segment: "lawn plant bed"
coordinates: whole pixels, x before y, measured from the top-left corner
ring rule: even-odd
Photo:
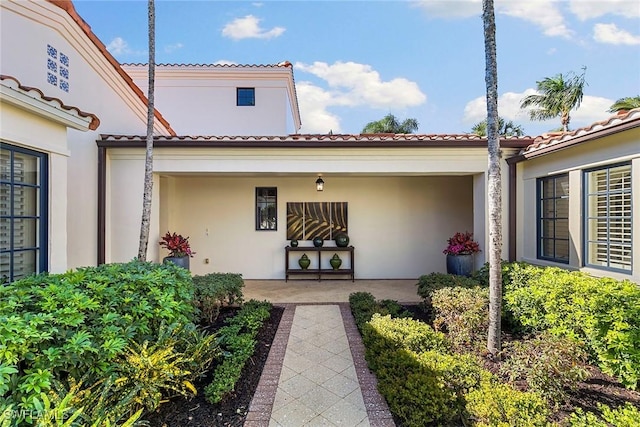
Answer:
[[[220,402],[214,405],[208,402],[204,393],[205,387],[211,383],[213,370],[209,371],[207,375],[194,384],[198,390],[198,394],[190,399],[176,398],[160,406],[159,410],[147,417],[151,427],[172,427],[176,426],[195,427],[239,427],[243,425],[252,399],[278,327],[284,308],[274,305],[271,310],[269,319],[263,324],[256,337],[255,353],[244,366],[240,379],[236,384],[235,390]],[[210,331],[214,331],[225,325],[225,320],[236,315],[239,309],[235,307],[223,307],[215,323],[201,326]]]
[[[513,425],[532,426],[570,426],[575,427],[640,426],[640,393],[627,387],[592,364],[586,365],[584,375],[563,390],[562,398],[554,402],[542,393],[531,393],[527,382],[519,378],[511,379],[503,367],[508,367],[507,358],[500,360],[493,359],[484,348],[486,341],[470,346],[465,340],[459,341],[457,346],[449,340],[449,348],[443,348],[442,336],[448,337],[447,325],[441,325],[441,331],[426,332],[420,324],[432,326],[437,310],[423,304],[402,306],[401,317],[387,316],[389,303],[371,302],[371,298],[360,293],[349,300],[367,349],[367,362],[378,378],[379,389],[387,401],[398,426],[444,426],[463,425],[509,426]],[[506,355],[516,343],[525,342],[529,335],[506,327],[503,339]],[[375,315],[371,322],[362,322],[367,317],[358,311],[362,308],[378,307],[385,316]],[[475,320],[474,305],[463,302],[465,313]],[[471,290],[469,294],[475,298],[483,293]],[[453,323],[449,326],[454,329],[465,322]],[[565,349],[562,342],[551,349]],[[604,412],[608,423],[599,416]],[[405,318],[410,312],[412,319]]]

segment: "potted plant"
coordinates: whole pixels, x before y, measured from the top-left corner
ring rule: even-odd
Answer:
[[[170,252],[168,256],[163,259],[163,263],[171,262],[185,269],[189,269],[189,259],[196,254],[191,249],[188,241],[189,237],[184,237],[174,232],[174,233],[167,232],[161,239],[160,246],[164,247]]]
[[[452,274],[466,276],[470,276],[473,270],[473,258],[474,254],[481,251],[478,243],[473,238],[473,233],[465,232],[458,232],[448,239],[448,244],[443,253],[447,255],[446,261],[447,273]]]

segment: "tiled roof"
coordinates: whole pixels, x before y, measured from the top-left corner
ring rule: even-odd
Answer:
[[[134,92],[143,103],[148,106],[148,99],[137,85],[133,81],[129,75],[122,69],[120,64],[108,51],[106,47],[98,37],[92,32],[91,28],[76,11],[71,0],[47,0],[48,2],[57,6],[66,11],[108,61],[115,69],[118,74],[122,77],[125,82]],[[175,135],[175,131],[171,127],[169,123],[156,108],[154,110],[154,115],[157,121],[163,125],[169,134]]]
[[[423,146],[444,147],[451,146],[486,147],[486,138],[471,134],[396,134],[382,133],[380,134],[294,134],[278,136],[176,136],[172,137],[158,136],[154,138],[156,142],[174,145],[190,144],[202,146],[210,145],[231,144],[238,146],[249,146],[260,145],[276,147],[306,146]],[[101,141],[133,143],[146,141],[146,136],[138,135],[101,135]],[[532,143],[531,138],[518,138],[512,137],[503,139],[500,144],[504,147],[523,148]]]
[[[605,120],[593,123],[589,126],[581,128],[568,132],[559,132],[544,134],[536,138],[533,143],[524,149],[522,153],[525,157],[532,157],[565,148],[569,146],[599,138],[625,130],[640,126],[640,107],[629,111],[622,111]]]
[[[157,63],[156,66],[159,67],[189,67],[212,68],[278,68],[287,67],[291,68],[292,64],[288,61],[284,61],[276,64],[220,64],[190,63]],[[121,66],[135,66],[140,67],[149,65],[146,63],[122,63]]]
[[[71,113],[83,118],[91,118],[88,128],[92,130],[96,130],[100,124],[99,118],[94,114],[82,111],[77,107],[64,104],[63,101],[58,98],[47,96],[38,88],[23,86],[17,78],[6,75],[0,75],[0,81],[5,85],[15,90],[18,90],[34,98],[40,99],[55,107]]]

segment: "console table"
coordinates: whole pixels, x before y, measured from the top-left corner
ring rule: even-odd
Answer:
[[[354,264],[355,262],[353,246],[343,247],[297,247],[285,246],[285,281],[288,281],[290,275],[295,274],[316,276],[319,282],[324,274],[333,276],[340,275],[349,275],[353,283],[354,279]],[[295,256],[290,260],[290,255],[292,252],[301,255],[306,252],[312,263],[309,268],[303,269],[298,266],[298,262],[299,256]],[[342,267],[336,270],[330,267],[323,266],[323,261],[327,261],[324,263],[329,266],[329,260],[334,253],[338,253],[343,262]]]

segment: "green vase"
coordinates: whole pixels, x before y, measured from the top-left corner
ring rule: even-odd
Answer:
[[[306,254],[305,252],[298,261],[298,263],[301,268],[301,269],[305,270],[309,267],[310,263],[310,260]]]
[[[338,270],[340,267],[342,263],[342,261],[338,255],[336,252],[330,260],[330,264],[334,270]]]

